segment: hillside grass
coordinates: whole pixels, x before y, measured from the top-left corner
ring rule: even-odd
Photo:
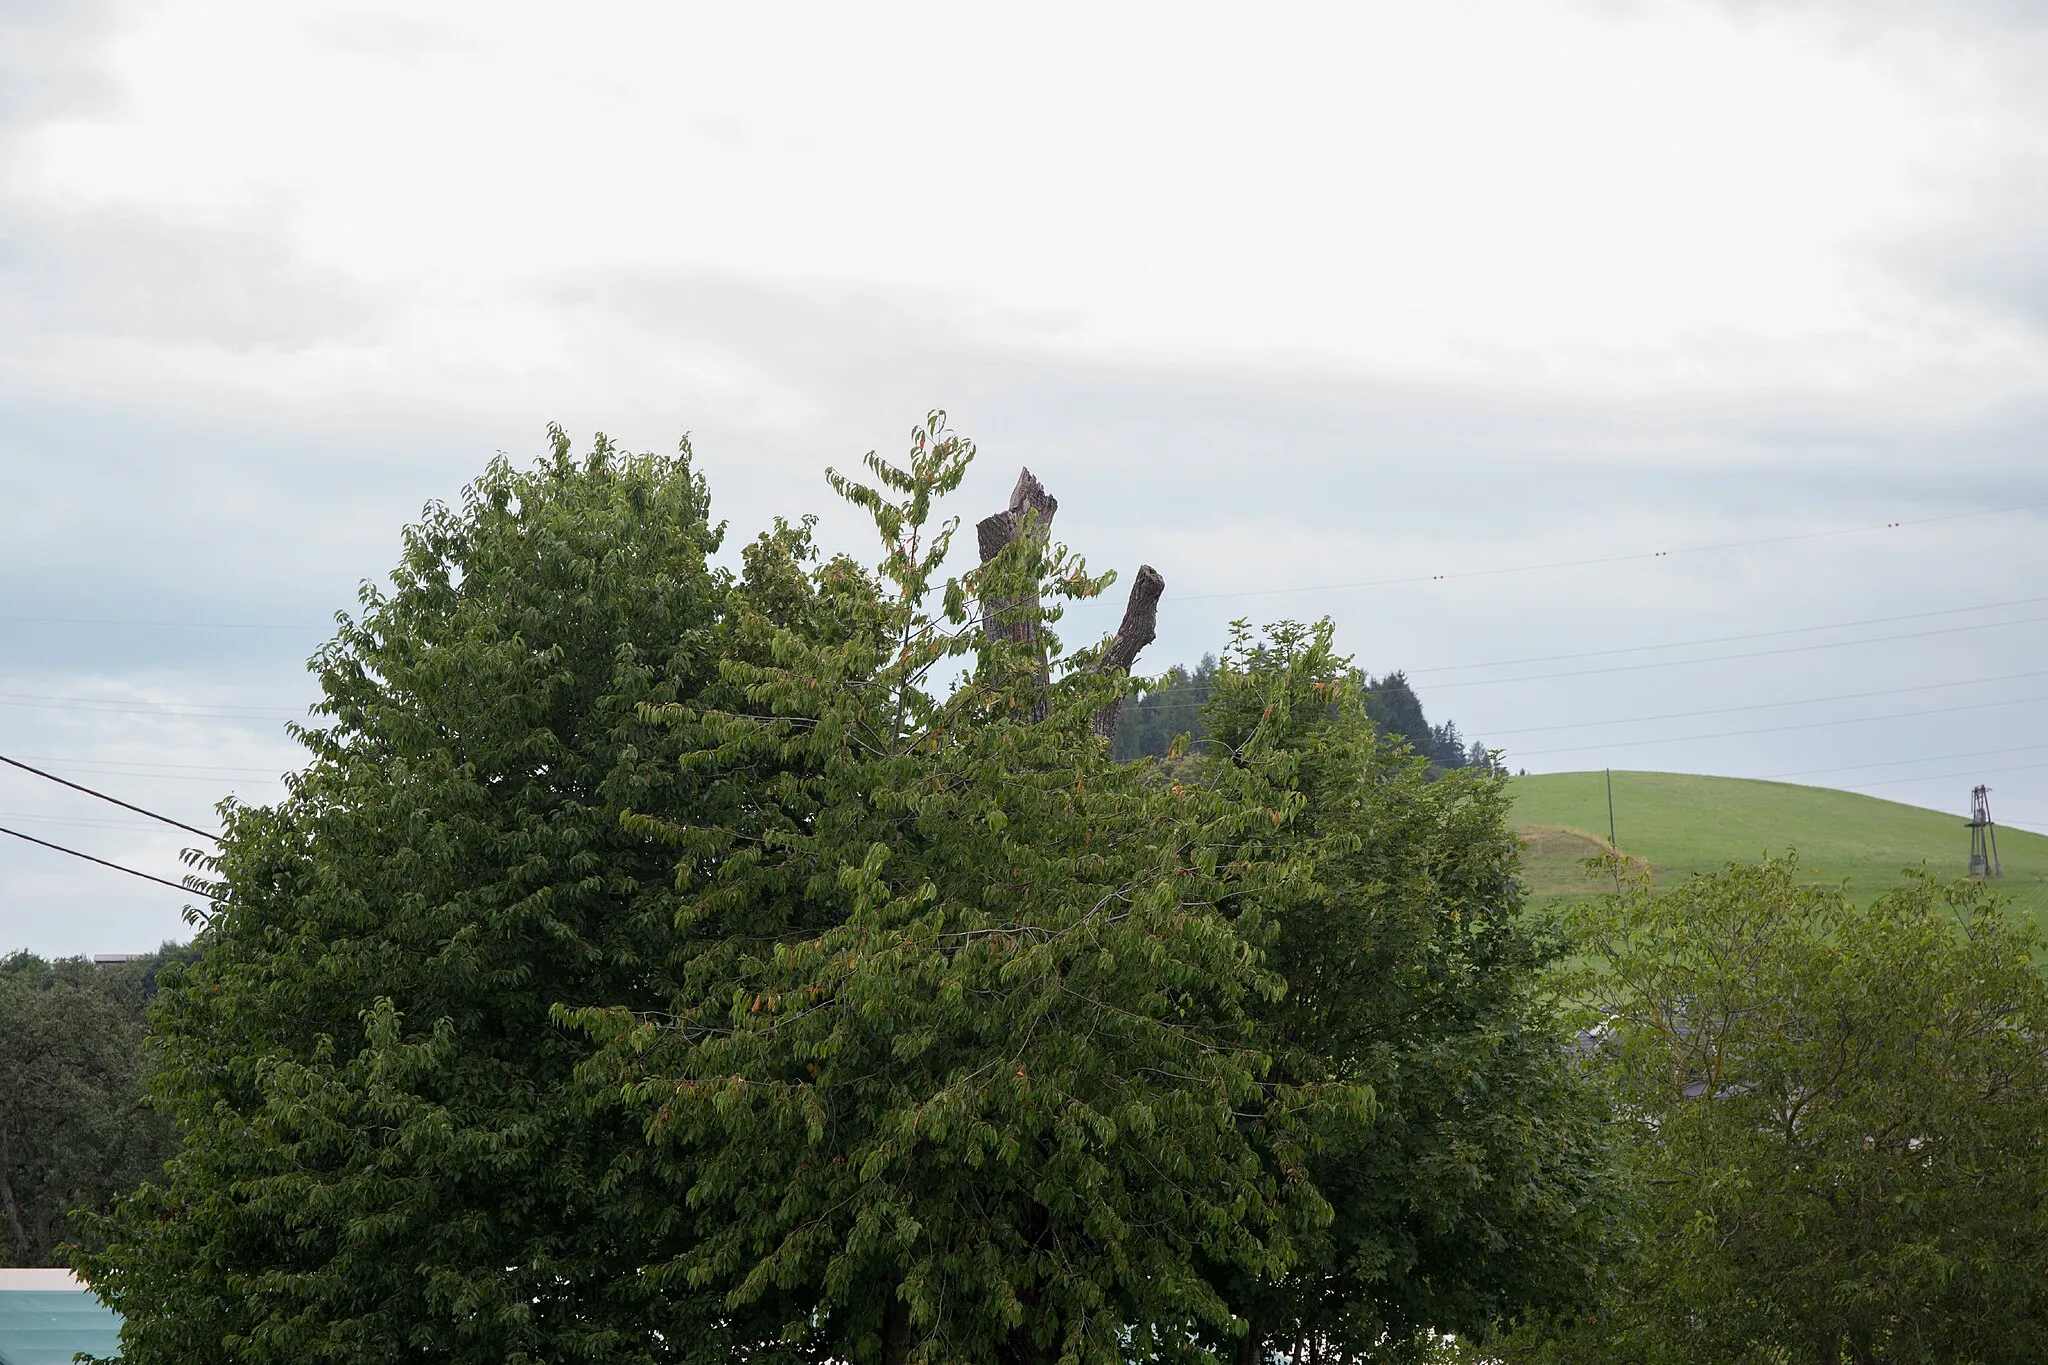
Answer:
[[[1796,850],[1802,868],[1814,881],[1847,882],[1850,895],[1863,904],[1899,883],[1901,868],[1923,865],[1939,877],[1959,877],[1967,873],[1969,841],[1965,815],[1930,810],[1853,793],[1783,783],[1684,774],[1614,771],[1615,842],[1620,852],[1648,868],[1655,883]],[[1605,774],[1597,771],[1521,776],[1510,781],[1516,830],[1524,842],[1524,871],[1533,903],[1556,904],[1611,888],[1611,882],[1588,879],[1579,861],[1606,850],[1608,822]],[[2002,827],[1996,831],[2004,876],[1997,885],[2048,930],[2048,836]]]

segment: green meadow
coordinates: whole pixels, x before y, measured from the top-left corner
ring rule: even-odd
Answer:
[[[1939,876],[1962,876],[1968,866],[1967,786],[1959,786],[1956,812],[1936,811],[1841,791],[1775,782],[1656,772],[1614,771],[1614,839],[1619,851],[1647,867],[1657,884],[1726,865],[1795,850],[1804,869],[1816,881],[1846,882],[1853,897],[1865,902],[1898,883],[1901,868],[1923,866]],[[1533,902],[1552,904],[1599,891],[1604,883],[1587,878],[1581,860],[1605,851],[1609,814],[1604,773],[1593,771],[1512,778],[1515,826],[1524,843],[1524,869]],[[2048,836],[2002,827],[1996,831],[2003,870],[2000,888],[2048,929]]]

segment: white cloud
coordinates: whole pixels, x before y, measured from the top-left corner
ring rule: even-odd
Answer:
[[[39,374],[167,372],[179,382],[332,400],[412,383],[465,393],[607,383],[561,346],[565,290],[593,277],[723,277],[776,288],[896,294],[988,344],[1080,363],[1196,364],[1599,398],[1852,396],[1887,405],[1966,404],[2042,384],[2048,353],[2034,330],[1892,267],[1899,245],[1957,229],[1955,192],[1977,198],[2039,140],[2023,113],[2039,100],[1966,32],[1872,32],[1852,45],[1828,22],[1747,20],[1711,6],[1630,13],[1568,7],[1325,7],[1244,18],[1225,8],[1039,7],[1027,19],[953,7],[581,7],[442,7],[434,30],[395,13],[181,3],[140,15],[106,54],[118,102],[18,132],[8,156],[11,212],[32,221],[153,218],[182,239],[211,233],[229,270],[254,238],[292,253],[312,284],[251,280],[301,324],[304,291],[352,289],[379,321],[360,344],[250,348],[135,341],[113,329],[13,363]],[[708,358],[677,376],[714,397],[740,380]],[[745,314],[711,312],[712,324],[747,329]]]

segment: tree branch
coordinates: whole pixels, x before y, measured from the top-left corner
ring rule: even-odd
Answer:
[[[1119,628],[1098,664],[1098,671],[1128,673],[1142,649],[1156,638],[1157,608],[1165,587],[1163,576],[1150,565],[1142,565],[1136,575]],[[1092,729],[1113,742],[1122,703],[1117,703],[1099,709],[1092,718]]]

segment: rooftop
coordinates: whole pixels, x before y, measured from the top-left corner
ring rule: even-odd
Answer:
[[[76,1353],[85,1352],[98,1356],[113,1355],[118,1349],[119,1316],[99,1302],[67,1269],[0,1269],[0,1365],[69,1365]]]

